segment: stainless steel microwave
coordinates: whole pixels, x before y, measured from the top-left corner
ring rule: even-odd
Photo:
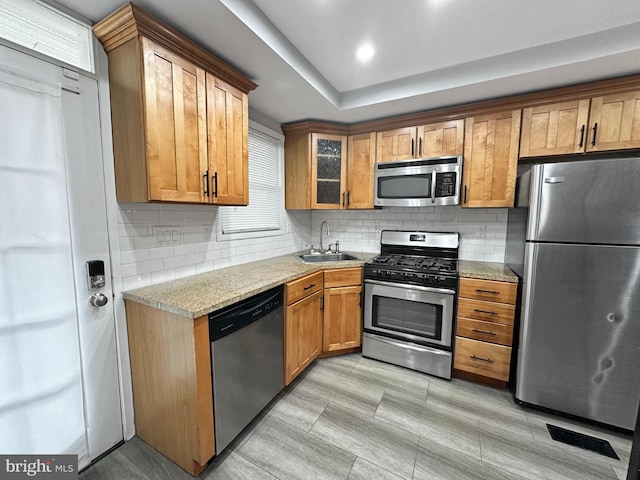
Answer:
[[[375,163],[374,176],[375,184],[374,189],[375,195],[374,206],[400,206],[413,207],[443,205],[460,205],[460,192],[463,157],[459,156],[442,157],[379,163]]]

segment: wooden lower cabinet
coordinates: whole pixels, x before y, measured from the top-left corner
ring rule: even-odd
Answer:
[[[360,347],[361,343],[362,319],[362,268],[355,268],[333,269],[324,271],[324,305],[323,344],[322,349],[323,353],[332,352]]]
[[[515,314],[515,306],[517,291],[517,283],[512,283],[462,277],[460,283],[457,315],[454,360],[454,374],[461,376],[471,375],[475,378],[494,383],[506,384],[509,379],[511,361]]]
[[[284,379],[285,385],[289,385],[320,353],[322,348],[322,327],[323,323],[322,312],[322,271],[288,283],[285,288],[285,297],[287,301],[287,306],[285,310],[284,337],[284,362],[285,366]]]
[[[194,319],[183,317],[134,302],[126,301],[126,309],[136,431],[136,435],[192,475],[200,473],[215,454],[211,366],[208,316],[204,316]]]
[[[455,345],[456,351],[454,359],[454,368],[460,370],[506,382],[508,381],[509,375],[511,356],[511,347],[474,340],[461,337],[456,337],[456,341]]]

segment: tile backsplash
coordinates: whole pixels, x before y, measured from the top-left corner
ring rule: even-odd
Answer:
[[[325,219],[330,226],[331,234],[326,244],[339,239],[341,250],[347,250],[378,252],[380,248],[380,231],[386,229],[430,231],[451,231],[460,233],[461,241],[459,255],[461,259],[504,263],[505,253],[508,209],[463,209],[459,206],[438,206],[436,207],[394,207],[375,210],[358,210],[312,211],[312,236],[314,244],[318,247],[320,223]]]
[[[122,278],[124,290],[142,287],[217,269],[302,250],[311,238],[311,215],[307,212],[286,212],[287,234],[277,236],[237,240],[217,240],[217,217],[218,207],[205,205],[156,204],[118,204],[118,221]]]
[[[339,239],[342,251],[378,252],[380,248],[380,230],[387,229],[442,231],[455,231],[461,234],[460,259],[500,262],[504,261],[508,209],[463,209],[458,206],[409,208],[395,207],[376,210],[332,211],[286,211],[287,231],[285,235],[239,240],[218,240],[217,225],[218,207],[197,205],[137,204],[119,204],[119,235],[123,289],[127,290],[171,280],[229,266],[295,252],[312,243],[318,248],[321,221],[328,220],[332,235],[325,235],[325,247]]]

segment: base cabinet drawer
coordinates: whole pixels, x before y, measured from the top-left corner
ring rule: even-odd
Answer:
[[[511,355],[511,347],[474,340],[460,337],[456,337],[454,361],[454,369],[460,370],[492,378],[503,381],[508,381]]]
[[[459,298],[457,314],[460,317],[479,320],[496,323],[514,325],[515,305],[504,304],[465,298]]]
[[[517,287],[516,283],[501,282],[497,281],[462,277],[460,281],[459,297],[463,298],[474,299],[515,305],[516,301]]]
[[[323,289],[323,272],[320,271],[290,282],[286,284],[285,294],[287,306],[299,301],[308,296]]]
[[[512,346],[513,332],[513,327],[509,325],[498,324],[490,322],[458,317],[457,319],[456,336],[463,337],[508,346]]]

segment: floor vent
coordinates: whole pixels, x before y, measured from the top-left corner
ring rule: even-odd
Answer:
[[[547,425],[548,430],[553,440],[559,441],[566,444],[589,450],[602,455],[619,460],[618,456],[608,441],[595,437],[576,432],[552,425],[548,424]]]

